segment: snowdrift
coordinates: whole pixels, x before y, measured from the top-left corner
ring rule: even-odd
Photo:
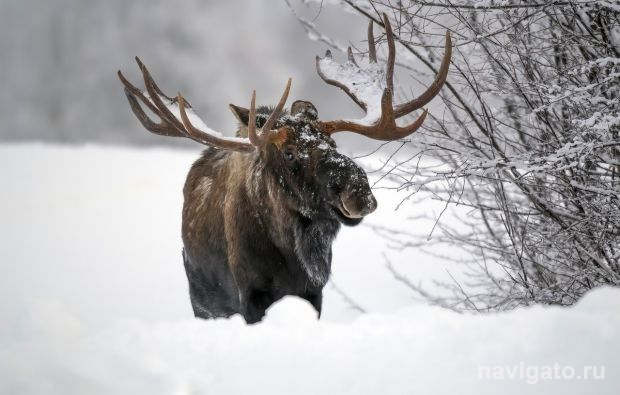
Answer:
[[[334,247],[334,285],[326,288],[324,317],[318,322],[310,305],[296,298],[286,298],[271,308],[264,323],[247,327],[239,316],[210,322],[192,318],[180,256],[180,215],[182,182],[195,153],[164,150],[138,150],[89,147],[73,148],[32,145],[0,146],[0,177],[3,187],[0,208],[0,315],[0,394],[222,394],[227,393],[286,394],[403,394],[407,393],[512,394],[523,393],[616,394],[620,388],[620,289],[595,289],[572,308],[534,306],[505,313],[482,315],[458,314],[420,303],[384,269],[385,240],[378,238],[370,226],[343,230]],[[418,251],[388,251],[388,258],[411,279],[434,279],[445,267]],[[417,210],[434,210],[432,204],[394,213],[390,195],[379,193],[380,210],[369,222],[375,225],[395,225]],[[339,291],[349,295],[365,313],[353,308]],[[549,366],[552,378],[544,376]]]
[[[127,321],[112,323],[103,328],[86,328],[66,312],[50,306],[38,312],[24,312],[32,320],[15,339],[3,339],[0,387],[5,394],[126,394],[207,394],[404,394],[408,393],[511,394],[531,393],[594,394],[616,394],[618,389],[618,357],[620,350],[620,290],[600,289],[589,294],[572,309],[535,307],[507,313],[482,316],[460,315],[437,308],[419,307],[404,309],[394,314],[367,314],[348,323],[318,322],[307,302],[292,297],[282,300],[271,309],[264,323],[247,327],[240,317],[214,321],[182,320],[154,323]],[[493,370],[498,366],[516,370],[514,378],[490,379],[479,371],[483,366]],[[556,365],[568,376],[563,378],[541,379],[541,370]],[[599,376],[603,368],[604,378],[584,380],[581,376],[585,366],[595,365]]]

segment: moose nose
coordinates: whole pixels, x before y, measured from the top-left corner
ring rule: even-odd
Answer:
[[[365,199],[366,203],[362,208],[361,213],[363,216],[367,215],[375,211],[377,207],[377,203],[376,199],[372,193],[369,193],[366,197]]]
[[[372,193],[368,193],[367,195],[356,195],[345,197],[341,197],[341,205],[343,212],[347,217],[354,218],[361,218],[375,211],[377,204],[376,200]]]

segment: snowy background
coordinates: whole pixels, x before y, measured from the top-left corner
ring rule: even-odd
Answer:
[[[0,66],[5,94],[0,97],[0,141],[32,140],[152,145],[184,145],[180,139],[156,139],[136,126],[115,72],[120,68],[131,81],[140,77],[134,58],[137,54],[151,70],[161,87],[174,94],[180,89],[211,127],[224,132],[234,132],[234,119],[228,109],[228,102],[248,107],[252,89],[256,89],[259,103],[276,101],[288,77],[293,77],[291,100],[302,99],[316,102],[320,115],[329,118],[359,113],[357,107],[338,90],[321,82],[315,71],[315,56],[325,53],[326,45],[309,40],[285,3],[277,0],[232,0],[222,1],[180,0],[173,2],[161,0],[140,0],[129,2],[118,0],[54,0],[0,1]],[[365,21],[333,8],[329,13],[320,12],[320,22],[339,38],[357,43],[365,37]],[[350,145],[363,144],[357,139],[349,139]]]
[[[371,226],[399,228],[407,215],[442,209],[430,203],[393,210],[397,201],[391,192],[376,191],[381,207],[360,226],[342,230],[334,245],[333,280],[326,287],[323,318],[319,323],[307,302],[292,298],[281,301],[268,312],[265,322],[248,328],[240,317],[207,322],[193,320],[181,258],[180,217],[184,176],[197,153],[182,150],[52,146],[31,144],[6,144],[0,147],[0,166],[2,176],[0,276],[0,392],[8,394],[90,394],[329,393],[403,394],[408,393],[526,393],[615,394],[619,387],[620,292],[616,289],[599,289],[571,308],[536,307],[483,316],[459,314],[421,302],[385,268],[385,256],[412,281],[425,283],[445,277],[446,264],[416,249],[393,251]],[[478,380],[478,366],[542,367],[557,364],[580,371],[585,366],[605,366],[605,380],[542,380],[530,385],[533,376],[517,375],[515,379]],[[419,231],[429,232],[431,223],[421,225]]]
[[[244,106],[253,87],[262,98],[277,98],[287,76],[293,77],[293,97],[313,100],[326,119],[356,112],[339,91],[320,82],[314,71],[314,55],[324,53],[325,46],[309,41],[283,2],[266,0],[214,2],[183,0],[172,6],[163,1],[122,1],[27,0],[0,2],[0,60],[5,94],[0,96],[0,316],[0,394],[38,394],[369,393],[476,393],[587,393],[616,394],[620,388],[620,292],[608,288],[594,291],[572,308],[537,307],[484,316],[464,315],[427,305],[385,267],[388,261],[411,282],[434,289],[433,283],[458,275],[458,269],[436,256],[460,254],[447,246],[442,251],[422,248],[394,249],[384,229],[399,229],[406,233],[429,234],[433,221],[404,221],[422,215],[437,216],[444,207],[430,198],[394,209],[408,193],[376,189],[380,209],[356,228],[343,228],[335,243],[332,281],[326,286],[323,317],[319,323],[307,303],[291,298],[274,305],[265,322],[248,328],[239,317],[208,322],[193,320],[181,258],[180,218],[184,177],[201,148],[172,139],[157,138],[143,130],[131,114],[115,74],[119,67],[134,79],[139,75],[131,60],[137,53],[149,65],[164,89],[182,90],[213,128],[232,131],[234,124],[226,108],[229,101]],[[526,379],[479,380],[478,366],[540,367],[557,363],[579,371],[586,365],[605,366],[605,380],[542,380],[530,385]],[[365,35],[365,23],[347,13],[322,13],[319,20],[333,34],[357,42]],[[339,138],[343,152],[370,153],[376,144],[353,136]],[[359,161],[371,170],[376,162]]]

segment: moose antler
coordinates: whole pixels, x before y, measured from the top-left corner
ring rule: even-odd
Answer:
[[[280,140],[284,137],[281,131],[272,131],[271,129],[282,111],[287,99],[289,93],[292,79],[289,78],[283,94],[279,102],[261,129],[261,134],[256,133],[256,115],[255,101],[256,93],[254,90],[251,99],[251,105],[249,113],[248,128],[248,136],[251,143],[257,146],[263,146],[267,143]]]
[[[324,58],[316,57],[316,66],[319,76],[327,83],[341,89],[351,97],[366,113],[365,117],[359,120],[337,120],[319,123],[324,132],[330,134],[342,131],[351,131],[374,139],[388,141],[402,138],[416,131],[423,123],[427,114],[427,109],[411,124],[402,127],[398,127],[395,120],[420,108],[432,100],[440,91],[446,80],[451,59],[452,47],[450,34],[446,31],[445,52],[438,72],[433,82],[426,91],[416,98],[412,100],[393,107],[393,77],[395,58],[395,46],[393,32],[387,15],[383,14],[384,23],[388,46],[388,57],[385,71],[377,62],[372,20],[368,28],[369,65],[365,68],[360,68],[354,58],[350,46],[348,50],[348,61],[341,65],[332,60],[331,54],[328,50]]]
[[[136,57],[138,65],[143,75],[146,92],[139,89],[132,84],[118,70],[118,75],[125,88],[125,93],[130,104],[132,111],[145,128],[155,134],[174,137],[186,137],[203,144],[218,148],[242,152],[249,152],[271,141],[276,141],[281,138],[281,131],[271,130],[282,111],[290,89],[291,79],[288,80],[287,85],[278,105],[272,113],[257,135],[255,127],[255,95],[253,91],[250,120],[252,127],[248,127],[248,138],[234,137],[226,137],[206,125],[196,114],[189,103],[180,93],[174,98],[164,94],[154,81],[146,66]],[[155,122],[149,118],[141,106],[141,101],[148,109],[160,118],[160,122]]]

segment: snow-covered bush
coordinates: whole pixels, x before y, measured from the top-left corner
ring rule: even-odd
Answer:
[[[442,98],[424,132],[410,142],[417,154],[390,169],[390,180],[401,188],[430,192],[447,203],[471,208],[458,228],[437,222],[442,232],[435,232],[430,241],[456,243],[467,251],[467,258],[463,260],[467,282],[447,285],[451,296],[435,298],[436,302],[460,309],[504,309],[532,303],[572,304],[587,290],[603,284],[620,286],[620,4],[611,1],[481,0],[442,1],[343,1],[332,1],[381,25],[380,13],[385,12],[391,17],[399,41],[397,57],[421,63],[429,76],[434,74],[441,59],[441,37],[446,29],[451,30],[455,46],[451,70]],[[330,43],[315,31],[312,23],[302,21],[314,37]],[[401,77],[403,95],[412,81]],[[417,77],[422,70],[412,67],[410,74]]]

